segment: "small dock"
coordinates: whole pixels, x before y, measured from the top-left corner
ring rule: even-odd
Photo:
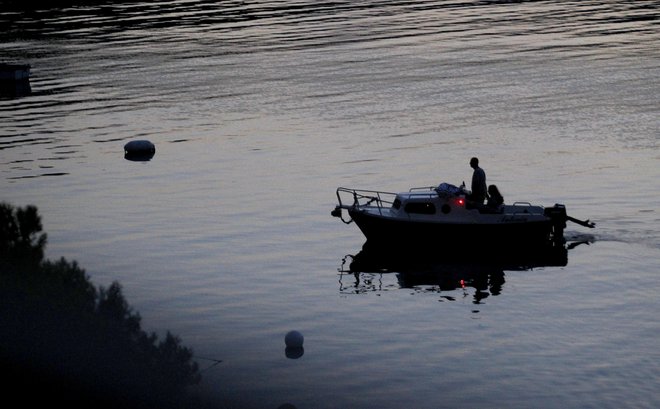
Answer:
[[[31,68],[30,64],[14,64],[0,63],[0,96],[5,97],[14,98],[29,95],[31,92],[30,80]]]
[[[0,63],[0,81],[5,82],[12,82],[29,81],[31,65],[27,64],[12,64]]]

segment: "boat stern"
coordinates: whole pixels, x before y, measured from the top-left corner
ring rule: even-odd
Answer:
[[[566,208],[563,204],[556,204],[551,207],[546,207],[544,210],[544,215],[550,219],[551,223],[551,235],[553,240],[564,240],[564,230],[566,226],[567,215]]]

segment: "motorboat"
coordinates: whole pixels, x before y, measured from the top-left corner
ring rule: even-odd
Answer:
[[[338,203],[331,214],[348,224],[355,222],[366,238],[368,244],[397,248],[434,249],[446,248],[495,249],[502,247],[515,248],[545,245],[549,242],[564,242],[564,231],[567,220],[589,228],[595,227],[595,223],[579,220],[567,215],[566,207],[562,204],[545,207],[525,202],[517,202],[492,208],[485,205],[471,203],[468,199],[470,192],[465,187],[443,183],[438,186],[412,188],[406,192],[397,193],[339,187],[336,192]]]

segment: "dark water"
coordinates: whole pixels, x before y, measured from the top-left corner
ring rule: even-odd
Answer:
[[[204,371],[202,390],[233,407],[276,408],[287,401],[299,408],[372,407],[652,408],[660,406],[659,312],[660,206],[660,57],[659,2],[558,1],[502,2],[482,1],[250,2],[167,1],[81,4],[40,10],[22,9],[0,2],[0,60],[32,64],[31,94],[0,97],[0,181],[2,200],[39,206],[49,238],[48,257],[77,259],[98,285],[119,280],[148,331],[173,331],[200,356],[224,361]],[[594,231],[570,224],[566,236],[573,242],[589,242],[570,249],[561,263],[492,267],[479,252],[459,260],[438,248],[437,263],[410,274],[400,271],[341,272],[364,243],[359,230],[330,217],[336,186],[393,191],[470,179],[469,157],[478,155],[490,181],[497,184],[508,202],[522,200],[545,205],[565,203],[570,215],[598,223]],[[156,143],[156,156],[146,163],[123,160],[123,144],[138,138]],[[284,333],[295,328],[305,335],[304,356],[294,360],[285,356]]]

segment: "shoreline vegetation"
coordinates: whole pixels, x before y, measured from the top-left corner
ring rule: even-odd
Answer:
[[[84,270],[75,262],[62,258],[54,262],[43,257],[48,235],[42,232],[41,219],[35,206],[17,207],[0,202],[0,364],[7,379],[5,401],[14,401],[23,405],[46,404],[50,406],[63,404],[69,407],[122,408],[210,407],[188,391],[190,386],[197,385],[201,379],[198,363],[194,362],[192,350],[182,345],[180,339],[168,331],[163,340],[142,330],[140,314],[130,307],[123,295],[121,285],[115,281],[108,288],[94,286]]]

